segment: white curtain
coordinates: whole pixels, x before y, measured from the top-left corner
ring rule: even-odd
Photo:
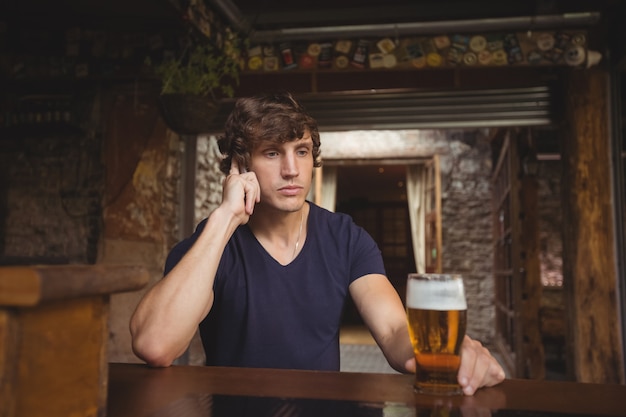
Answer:
[[[425,272],[425,209],[425,192],[426,170],[424,165],[412,165],[407,167],[407,177],[406,181],[407,195],[414,255],[417,272],[421,273]]]
[[[330,211],[334,212],[336,207],[337,174],[337,166],[324,166],[322,170],[320,171],[322,175],[321,196],[321,206],[326,209]]]

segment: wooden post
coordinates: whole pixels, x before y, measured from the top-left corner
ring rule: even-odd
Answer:
[[[521,263],[523,270],[520,276],[522,280],[521,291],[521,324],[523,340],[525,364],[524,376],[533,379],[545,379],[545,357],[540,326],[540,313],[543,287],[541,279],[539,221],[540,215],[539,211],[537,171],[538,165],[532,132],[528,129],[523,129],[517,137],[517,143],[519,163],[518,175],[520,179],[520,196],[519,200],[521,207],[520,218],[521,224],[520,237]]]
[[[542,287],[540,267],[539,229],[538,186],[536,177],[524,175],[521,181],[521,195],[520,199],[523,214],[521,235],[523,252],[524,278],[522,289],[522,312],[521,316],[524,345],[524,355],[526,359],[526,377],[533,379],[545,379],[545,358],[540,329],[540,310],[542,294]]]
[[[126,266],[102,266],[64,265],[66,266],[0,267],[0,417],[60,417],[75,416],[98,417],[106,415],[108,375],[107,347],[108,341],[109,298],[111,293],[137,290],[146,285],[149,277],[145,268]]]
[[[612,201],[609,118],[608,73],[600,67],[589,70],[571,70],[565,81],[567,95],[563,141],[563,268],[567,315],[568,365],[571,376],[581,382],[604,383],[624,383],[622,350],[617,299],[617,282]]]

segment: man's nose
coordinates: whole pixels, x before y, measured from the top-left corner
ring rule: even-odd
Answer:
[[[298,166],[297,161],[295,155],[289,153],[285,155],[282,165],[282,173],[283,177],[293,177],[298,175]]]

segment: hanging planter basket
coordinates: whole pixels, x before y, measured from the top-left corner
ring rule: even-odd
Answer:
[[[169,128],[178,134],[195,135],[205,133],[209,133],[212,129],[212,122],[219,110],[219,103],[207,97],[188,94],[180,94],[173,93],[159,95],[159,105],[163,119]]]

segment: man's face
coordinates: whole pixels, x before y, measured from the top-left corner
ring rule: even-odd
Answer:
[[[261,190],[261,200],[259,204],[285,211],[297,211],[302,207],[311,186],[313,170],[313,160],[312,153],[313,143],[309,133],[305,132],[302,139],[280,143],[275,143],[268,141],[261,142],[252,152],[250,164],[250,170],[256,174]]]

